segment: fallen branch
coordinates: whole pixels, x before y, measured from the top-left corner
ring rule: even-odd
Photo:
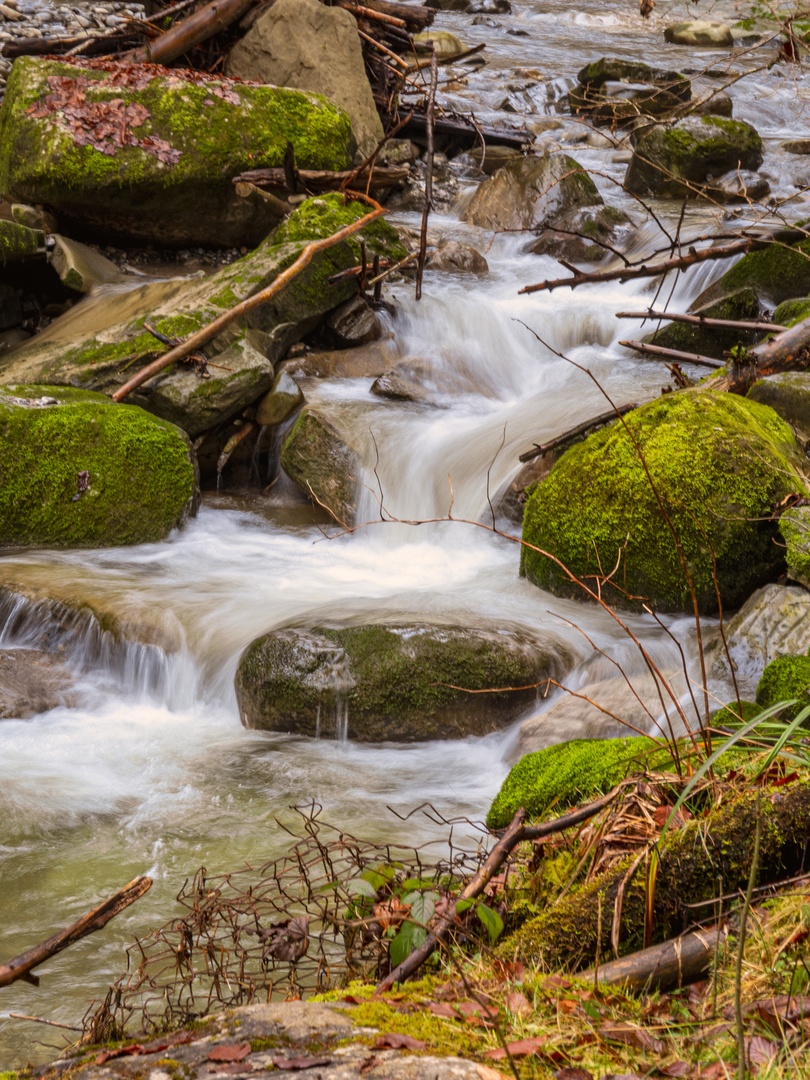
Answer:
[[[359,172],[348,170],[334,172],[327,170],[297,170],[297,176],[308,190],[316,192],[336,190],[348,179],[356,180],[358,187],[374,189],[387,189],[404,180],[410,175],[408,165],[389,167],[376,166],[371,171],[367,168]],[[259,187],[266,186],[284,189],[287,185],[284,168],[264,168],[247,171],[233,178],[234,183],[246,182]]]
[[[154,40],[124,54],[121,59],[131,63],[151,62],[157,64],[167,65],[190,50],[226,28],[243,16],[256,0],[214,0],[174,26]]]
[[[704,388],[717,391],[727,391],[744,395],[755,382],[770,375],[796,370],[802,370],[810,365],[810,319],[806,319],[749,350],[743,350],[739,356],[730,358],[726,372],[704,383]]]
[[[583,973],[581,977],[591,982],[597,981],[605,985],[624,985],[626,989],[639,992],[657,990],[666,991],[688,985],[703,978],[709,970],[718,942],[726,938],[723,929],[699,930],[607,963]]]
[[[524,825],[526,812],[522,807],[516,812],[510,824],[483,864],[462,891],[457,901],[475,899],[479,896],[517,845],[523,841],[539,839],[580,823],[595,815],[611,802],[620,789],[621,785],[597,800],[552,821],[532,826]],[[439,919],[421,946],[415,950],[380,982],[375,991],[375,997],[385,993],[397,982],[402,982],[416,972],[439,944],[444,940],[456,921],[455,905],[451,905],[451,911]]]
[[[235,320],[265,303],[280,292],[310,263],[314,255],[336,245],[356,233],[387,211],[368,196],[359,196],[374,207],[373,211],[339,230],[331,236],[308,244],[293,264],[280,274],[266,288],[247,298],[208,324],[137,373],[111,396],[114,401],[119,402],[133,390],[174,362],[181,360],[213,339]]]
[[[86,34],[67,37],[37,37],[14,39],[5,43],[0,51],[0,55],[7,58],[13,58],[24,55],[63,55],[76,46],[83,45],[83,55],[94,55],[114,52],[118,47],[138,40],[138,35],[129,30],[117,30],[107,35],[90,36]]]
[[[152,885],[151,877],[141,876],[132,881],[74,923],[45,941],[4,964],[0,965],[0,987],[9,985],[20,979],[39,986],[39,979],[31,973],[33,969],[74,943],[104,927],[112,918],[144,895]]]
[[[581,423],[543,444],[535,444],[533,449],[520,455],[519,461],[525,463],[572,442],[576,439],[604,426],[619,417],[639,407],[637,403],[630,403],[608,411]]]
[[[379,22],[402,29],[407,30],[408,24],[404,19],[351,2],[348,0],[336,0],[336,5],[351,12],[357,16]]]
[[[467,58],[480,52],[486,47],[486,43],[481,43],[462,51],[448,56],[437,58],[437,63],[441,65],[447,65],[452,64]],[[431,65],[431,59],[426,57],[408,66],[407,73],[413,73]]]
[[[435,99],[438,82],[438,70],[436,54],[433,50],[430,60],[430,86],[427,99],[426,118],[427,139],[425,193],[420,235],[419,255],[417,265],[415,295],[417,301],[421,299],[423,274],[426,258],[428,217],[433,206],[434,127],[434,119]]]
[[[620,345],[630,348],[638,352],[664,357],[668,359],[709,367],[715,369],[721,368],[725,366],[723,362],[700,354],[695,354],[643,342],[633,341],[619,341]]]
[[[418,30],[422,30],[433,22],[435,15],[435,9],[420,5],[401,2],[397,0],[364,0],[362,7],[398,19]],[[340,6],[346,6],[350,10],[356,6],[345,3]]]
[[[745,330],[760,330],[774,332],[781,332],[789,328],[781,325],[760,321],[750,322],[713,318],[700,315],[680,314],[668,312],[660,312],[652,309],[642,312],[624,312],[616,313],[616,318],[662,320],[679,322],[706,327]]]

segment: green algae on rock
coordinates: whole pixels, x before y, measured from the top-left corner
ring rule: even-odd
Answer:
[[[0,545],[98,547],[160,541],[196,511],[197,497],[193,451],[183,432],[133,406],[114,406],[106,397],[80,390],[38,385],[4,387],[0,392]]]
[[[634,194],[676,198],[696,197],[704,186],[733,169],[757,170],[762,162],[762,140],[754,128],[745,122],[712,116],[689,118],[671,127],[659,126],[650,128],[639,139],[625,177],[625,187]]]
[[[792,246],[775,243],[759,251],[749,252],[716,281],[702,292],[690,309],[701,308],[749,288],[753,289],[762,302],[773,307],[794,298],[803,293],[810,293],[810,240],[804,240]]]
[[[486,821],[489,829],[502,829],[508,825],[519,808],[524,807],[530,819],[541,819],[552,805],[560,812],[581,800],[586,801],[606,792],[631,773],[644,771],[651,767],[662,768],[671,764],[671,754],[657,741],[643,736],[617,739],[573,739],[525,755],[514,765],[490,807]]]
[[[514,719],[539,692],[533,685],[549,677],[559,677],[572,660],[563,645],[552,638],[545,643],[502,628],[483,630],[466,627],[414,624],[278,630],[257,639],[242,654],[236,676],[236,691],[242,722],[248,727],[306,735],[342,735],[357,741],[413,741],[481,735],[503,727]],[[464,691],[518,686],[528,689],[473,695]]]
[[[664,611],[692,611],[691,594],[669,525],[658,504],[659,497],[678,536],[701,613],[717,610],[712,552],[716,558],[717,585],[724,609],[738,607],[753,590],[784,571],[784,551],[774,543],[777,526],[769,521],[773,505],[789,493],[808,490],[803,470],[807,461],[790,428],[772,410],[736,396],[695,389],[661,397],[569,449],[530,495],[525,508],[523,535],[524,545],[520,572],[538,586],[558,595],[582,599],[587,595],[548,554],[593,588],[598,576],[614,570],[614,584],[602,586],[602,595],[616,606],[640,611],[644,602]],[[654,486],[654,491],[638,453],[642,452]],[[626,432],[628,427],[638,445],[638,451]]]
[[[21,262],[25,259],[45,252],[45,237],[43,233],[16,222],[5,220],[0,220],[0,268]]]
[[[298,168],[339,170],[350,165],[356,145],[346,113],[327,98],[293,89],[246,84],[153,65],[129,66],[83,60],[48,60],[25,56],[13,65],[0,115],[0,192],[13,200],[50,206],[65,224],[75,223],[104,235],[163,246],[201,244],[220,247],[259,243],[276,221],[265,209],[237,196],[231,179],[246,169],[281,166],[288,141],[293,144]],[[101,126],[117,134],[99,136]],[[71,120],[64,112],[69,100]]]
[[[810,705],[810,656],[781,656],[770,662],[765,669],[757,687],[756,702],[764,710],[786,700],[797,699],[797,703],[782,710],[779,714],[779,718],[787,722],[792,721],[802,709]]]

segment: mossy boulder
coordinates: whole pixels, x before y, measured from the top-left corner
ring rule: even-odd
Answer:
[[[98,547],[159,541],[196,511],[197,491],[193,450],[183,432],[134,406],[114,405],[104,396],[74,389],[36,385],[0,389],[0,546]]]
[[[763,303],[772,308],[803,293],[810,293],[810,240],[804,240],[792,246],[776,243],[764,249],[746,254],[715,282],[704,290],[694,302],[693,308],[704,307],[745,289],[752,288]]]
[[[273,226],[272,212],[237,195],[231,178],[248,169],[281,166],[288,141],[292,143],[298,168],[338,170],[350,165],[356,145],[347,114],[327,98],[287,88],[245,84],[175,68],[79,60],[71,61],[22,57],[13,65],[0,115],[0,193],[16,201],[44,204],[56,212],[62,225],[97,231],[107,243],[111,237],[163,246],[199,244],[221,247],[258,243]]]
[[[770,407],[805,439],[810,439],[810,372],[784,372],[758,380],[747,393],[748,399]]]
[[[489,829],[502,829],[508,825],[519,808],[524,807],[530,819],[541,819],[554,807],[555,815],[580,801],[586,801],[606,792],[632,772],[643,772],[650,768],[667,768],[672,762],[671,754],[658,741],[642,737],[616,739],[574,739],[525,755],[514,765],[490,807],[486,821]]]
[[[794,506],[782,513],[779,523],[779,529],[786,546],[787,575],[789,579],[798,583],[806,588],[810,589],[810,506]]]
[[[547,228],[572,211],[587,206],[601,206],[603,201],[592,179],[573,158],[561,153],[546,153],[540,156],[527,156],[509,162],[481,183],[462,215],[462,220],[485,229],[500,230],[539,230]]]
[[[412,624],[274,631],[254,641],[241,656],[236,676],[236,691],[242,722],[247,727],[312,736],[347,737],[351,740],[408,742],[482,735],[508,725],[537,695],[538,688],[473,695],[465,691],[533,685],[549,677],[560,677],[572,660],[565,646],[551,639],[544,643],[500,627],[488,631],[467,627]]]
[[[762,140],[754,128],[745,122],[713,116],[688,118],[672,126],[658,126],[648,129],[639,139],[625,177],[625,186],[633,193],[641,195],[680,198],[698,196],[705,186],[729,171],[738,169],[757,170],[762,162]]]
[[[668,348],[723,359],[726,352],[738,345],[752,346],[762,339],[762,331],[747,331],[698,325],[675,321],[665,325],[644,337],[644,341]],[[727,297],[696,309],[690,307],[690,314],[702,315],[707,318],[743,321],[754,321],[762,316],[761,306],[755,290],[749,287],[738,291]]]
[[[810,297],[805,296],[787,300],[779,304],[773,313],[773,322],[778,325],[789,327],[805,319],[810,313]]]
[[[800,711],[810,705],[810,656],[781,656],[770,662],[765,669],[757,687],[756,702],[763,709],[767,709],[787,700],[797,699],[797,704],[787,707],[779,713],[779,718],[787,722],[796,718]]]
[[[38,254],[44,254],[45,246],[45,237],[43,233],[12,221],[1,219],[0,224],[0,268],[18,263]]]
[[[625,416],[623,423],[614,423],[569,449],[527,499],[523,531],[524,545],[520,572],[535,584],[557,595],[584,599],[586,594],[549,555],[553,556],[594,590],[601,575],[611,572],[611,583],[602,585],[602,596],[619,607],[640,610],[645,603],[664,611],[692,611],[692,599],[670,528],[658,502],[659,498],[677,534],[691,576],[699,609],[704,613],[717,610],[712,552],[716,558],[717,587],[724,609],[739,606],[754,589],[784,571],[784,552],[774,541],[778,527],[769,520],[773,505],[790,492],[807,489],[802,471],[807,461],[790,428],[770,409],[733,395],[696,389],[662,397]],[[642,453],[655,491],[640,458]]]
[[[187,337],[235,305],[263,289],[295,261],[308,241],[324,238],[368,212],[361,202],[345,204],[341,195],[333,194],[307,200],[252,253],[205,279],[170,280],[100,297],[90,308],[77,307],[0,362],[0,383],[33,382],[76,386],[111,394],[140,367],[162,354],[166,347],[144,328],[145,321],[166,336]],[[177,363],[143,385],[127,400],[177,424],[194,437],[243,410],[272,388],[275,366],[292,344],[314,327],[327,312],[350,296],[355,286],[350,281],[330,286],[328,277],[360,261],[360,240],[353,238],[313,257],[308,266],[278,295],[235,322],[205,347],[209,378],[202,378],[193,364]],[[371,252],[400,257],[404,250],[394,229],[378,219],[361,234]]]
[[[345,526],[355,525],[360,471],[360,462],[354,449],[348,444],[344,435],[329,417],[316,409],[304,408],[289,432],[282,446],[280,456],[281,464],[287,474],[307,497],[320,502]]]
[[[577,80],[582,86],[599,87],[611,82],[656,84],[666,87],[683,101],[691,100],[691,81],[679,72],[655,68],[643,62],[617,58],[603,58],[584,67],[577,73]]]
[[[725,706],[711,714],[710,721],[713,728],[721,728],[734,729],[751,721],[762,712],[762,707],[756,703],[745,700],[735,701],[730,702]]]

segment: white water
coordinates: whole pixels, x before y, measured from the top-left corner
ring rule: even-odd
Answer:
[[[107,551],[14,553],[0,561],[0,581],[25,583],[82,599],[155,630],[156,645],[117,647],[96,632],[69,642],[68,661],[77,673],[80,703],[24,721],[0,721],[0,920],[5,958],[45,937],[140,872],[156,877],[151,893],[99,934],[43,966],[39,990],[21,983],[3,993],[0,1017],[0,1068],[53,1055],[40,1045],[43,1029],[3,1017],[16,1010],[72,1024],[122,969],[124,942],[172,915],[172,896],[201,863],[213,872],[237,866],[244,859],[267,859],[287,842],[273,819],[292,804],[316,798],[329,818],[364,837],[439,835],[424,819],[402,824],[385,807],[406,811],[428,798],[445,814],[482,818],[506,771],[504,758],[516,729],[479,739],[418,745],[355,745],[334,738],[325,717],[320,741],[246,731],[237,714],[232,680],[241,650],[256,636],[277,626],[415,619],[524,628],[577,658],[565,682],[573,688],[615,673],[577,628],[633,675],[642,671],[638,652],[604,611],[547,596],[518,577],[518,546],[467,523],[379,524],[330,540],[272,493],[235,499],[227,494],[208,499],[197,520],[162,544]],[[521,254],[521,237],[488,238],[446,216],[430,226],[485,250],[492,272],[482,280],[427,273],[423,301],[414,303],[411,285],[392,289],[400,313],[391,326],[403,353],[430,361],[441,389],[437,408],[395,403],[370,395],[368,379],[309,386],[309,399],[326,404],[364,447],[367,520],[378,518],[378,480],[388,514],[405,519],[445,518],[453,496],[453,516],[488,522],[487,473],[493,498],[516,472],[519,452],[607,408],[603,394],[586,372],[554,354],[554,348],[591,372],[616,403],[653,397],[667,380],[663,367],[630,356],[617,342],[641,329],[614,314],[650,302],[645,283],[517,296],[519,286],[561,273],[554,260]],[[618,53],[677,65],[670,49],[660,44],[662,24],[684,12],[663,0],[648,25],[617,1],[588,10],[513,0],[516,13],[497,30],[439,16],[436,24],[489,44],[492,67],[470,80],[481,98],[497,89],[497,72],[520,64],[541,67],[552,85],[570,79],[584,60]],[[804,85],[789,90],[771,73],[756,96],[744,81],[733,92],[743,115],[774,135],[800,129]],[[676,647],[650,619],[631,616],[627,620],[662,666],[679,665]],[[708,264],[681,275],[671,303],[683,310],[722,267]],[[0,633],[0,647],[33,645],[31,621]],[[622,176],[603,151],[575,151],[582,163]],[[689,621],[667,622],[688,652],[694,647]],[[530,38],[506,36],[508,26],[526,28]],[[697,232],[707,221],[695,210],[688,219]],[[637,244],[647,246],[654,232],[647,223]],[[517,319],[529,325],[552,349],[544,347]],[[678,208],[663,209],[671,225]]]

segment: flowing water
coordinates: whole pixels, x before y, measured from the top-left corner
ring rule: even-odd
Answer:
[[[327,540],[309,515],[279,493],[231,493],[209,494],[197,520],[162,544],[102,551],[13,553],[0,561],[0,579],[86,601],[150,630],[148,644],[116,644],[96,628],[70,638],[63,647],[77,680],[77,701],[27,721],[0,721],[0,919],[3,959],[50,935],[140,872],[156,878],[151,893],[102,931],[42,966],[39,990],[21,982],[2,992],[0,1068],[50,1058],[59,1035],[7,1016],[15,1011],[73,1024],[122,970],[124,943],[170,916],[177,888],[203,863],[212,873],[273,856],[288,843],[274,819],[291,805],[315,798],[328,819],[371,839],[404,835],[416,842],[441,835],[426,819],[403,823],[385,808],[405,811],[428,799],[445,814],[482,819],[505,774],[516,728],[483,738],[423,745],[355,745],[340,738],[346,716],[323,718],[321,739],[311,740],[247,731],[240,723],[232,684],[240,652],[254,637],[275,627],[402,619],[525,628],[576,659],[566,683],[573,688],[614,673],[581,633],[633,675],[642,671],[636,650],[604,611],[549,596],[518,578],[518,545],[468,523],[380,524]],[[391,289],[399,314],[389,325],[403,354],[428,360],[436,374],[436,407],[390,402],[369,393],[370,380],[324,381],[307,389],[308,397],[330,409],[364,450],[366,519],[376,518],[379,492],[390,515],[405,519],[445,518],[452,498],[454,517],[489,521],[487,478],[493,496],[516,474],[518,453],[607,407],[587,368],[616,403],[653,397],[667,380],[663,366],[633,358],[617,343],[640,329],[614,314],[650,302],[645,282],[518,296],[519,286],[561,273],[553,259],[523,254],[524,238],[486,236],[449,216],[432,218],[431,227],[485,250],[491,270],[483,279],[427,273],[420,304],[407,283]],[[584,61],[615,54],[676,67],[711,63],[733,69],[761,64],[763,54],[695,53],[663,45],[662,26],[711,8],[659,2],[650,21],[640,20],[632,0],[576,2],[513,0],[514,15],[476,26],[468,16],[438,16],[437,23],[472,44],[486,40],[489,64],[445,99],[485,120],[497,117],[506,96],[520,96],[524,112],[555,115],[554,104]],[[732,87],[736,115],[754,123],[769,142],[765,169],[780,196],[796,194],[802,160],[778,154],[777,139],[803,133],[806,80],[779,67]],[[25,603],[0,613],[0,648],[29,646],[42,622],[40,610]],[[615,202],[625,165],[612,159],[612,149],[575,148],[580,162],[601,172],[599,186]],[[677,646],[650,619],[627,620],[662,666],[678,666]],[[675,284],[671,307],[682,310],[724,267],[707,264],[683,274]],[[688,619],[665,621],[693,659],[693,632]],[[649,222],[635,240],[638,252],[660,244]],[[718,227],[707,211],[692,209],[688,228]],[[680,207],[660,207],[665,222],[674,223]],[[414,226],[416,215],[399,215],[398,223]]]

